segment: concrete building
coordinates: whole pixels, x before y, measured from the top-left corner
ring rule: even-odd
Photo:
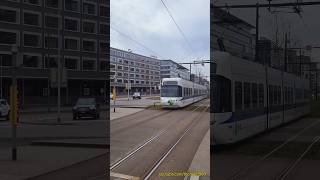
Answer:
[[[164,78],[170,78],[179,77],[188,80],[190,80],[190,73],[188,69],[181,65],[171,60],[162,60],[160,61],[161,69],[161,79]]]
[[[144,94],[149,94],[151,89],[151,93],[159,93],[160,77],[160,60],[153,57],[149,57],[142,55],[137,54],[130,51],[126,51],[114,48],[110,48],[110,88],[116,87],[118,94],[123,95],[127,94],[127,90],[126,88],[129,81],[131,88],[130,92],[141,92]]]
[[[221,9],[217,8],[213,8],[213,4],[211,3],[212,8],[211,13],[211,36],[210,34],[211,40],[211,49],[214,50],[225,51],[235,56],[250,60],[254,60],[255,44],[255,37],[252,33],[254,26],[239,18]]]
[[[1,88],[3,97],[7,98],[9,94],[9,87],[11,83],[12,67],[12,61],[16,59],[20,67],[18,71],[18,82],[19,94],[22,104],[56,104],[57,88],[51,86],[49,75],[51,69],[57,69],[59,57],[59,50],[58,29],[60,21],[62,30],[60,34],[62,46],[60,56],[61,67],[64,67],[67,76],[64,77],[66,86],[62,88],[62,104],[68,104],[72,103],[80,96],[89,96],[104,97],[106,93],[109,50],[109,1],[104,0],[3,0],[0,3],[0,50],[1,72]],[[15,55],[11,49],[16,46],[18,50]],[[58,13],[61,8],[61,14]]]
[[[284,69],[284,52],[283,48],[279,47],[272,41],[264,37],[261,37],[258,42],[258,61],[256,62],[278,69]]]

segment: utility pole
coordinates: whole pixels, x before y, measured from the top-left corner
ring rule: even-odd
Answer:
[[[255,39],[256,37],[255,41],[256,45],[255,46],[255,61],[258,62],[258,58],[259,48],[258,44],[259,40],[259,3],[257,3],[256,6],[256,35]]]
[[[287,64],[287,33],[285,33],[285,41],[284,56],[284,65],[285,67],[284,68],[286,73],[288,71]]]
[[[2,81],[3,77],[2,72],[3,60],[3,56],[2,55],[0,56],[1,60],[0,58],[1,62],[0,60],[1,65],[0,69],[1,67],[0,71],[1,75],[0,85],[1,93],[0,95],[2,100],[3,98],[3,94]]]
[[[58,6],[60,5],[60,7],[58,7],[58,42],[58,59],[57,76],[58,80],[57,85],[57,92],[58,90],[57,97],[58,95],[57,104],[57,122],[60,123],[61,121],[61,58],[62,40],[62,6],[63,6],[61,2],[63,1],[59,0],[58,1]]]
[[[299,56],[300,68],[300,78],[302,75],[302,49],[300,48],[299,52]]]

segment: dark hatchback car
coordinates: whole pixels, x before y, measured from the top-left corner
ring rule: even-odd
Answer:
[[[91,117],[95,119],[101,118],[100,117],[100,107],[95,98],[79,98],[77,101],[77,102],[73,108],[73,118],[74,120],[78,119],[82,117]]]

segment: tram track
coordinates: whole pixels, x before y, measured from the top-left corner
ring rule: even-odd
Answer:
[[[157,161],[149,172],[145,175],[144,176],[144,180],[149,180],[150,178],[157,169],[164,161],[173,150],[187,134],[195,124],[197,122],[204,116],[203,112],[206,112],[209,107],[209,105],[206,106],[206,107],[195,120],[192,121],[188,127],[183,133],[171,147],[165,152],[163,156],[160,157],[158,161]]]
[[[116,120],[111,121],[111,124],[112,128],[110,128],[111,134],[122,132],[123,130],[136,126],[138,126],[149,121],[155,120],[155,119],[164,115],[169,115],[174,112],[176,111],[174,110],[165,110],[165,112],[155,113],[157,114],[151,114],[151,116],[148,115],[147,117],[141,118],[137,121],[137,117],[134,115],[130,117],[130,116],[125,117],[127,118],[120,118]],[[191,105],[192,106],[196,106],[202,101],[206,102],[209,99],[204,99]],[[184,110],[188,108],[190,106],[187,106],[183,108],[180,110]],[[125,123],[125,125],[122,124]],[[121,127],[116,127],[119,126]]]
[[[268,160],[272,159],[274,154],[278,152],[282,149],[282,150],[290,146],[290,143],[293,143],[306,132],[312,128],[317,127],[315,126],[319,125],[320,121],[316,121],[308,125],[290,137],[285,141],[279,145],[274,148],[266,154],[260,158],[246,166],[245,168],[242,168],[235,173],[227,179],[234,180],[245,179],[249,179],[247,178],[254,173],[257,173],[258,169],[268,163]],[[308,140],[311,140],[307,147],[301,152],[296,154],[296,158],[292,161],[286,166],[280,170],[280,172],[276,174],[273,178],[273,179],[280,180],[284,180],[292,171],[296,166],[310,150],[313,146],[316,143],[320,141],[320,139],[318,135],[314,135]]]
[[[160,139],[162,135],[163,135],[169,132],[172,128],[172,127],[182,121],[171,121],[173,122],[168,124],[168,125],[155,135],[145,141],[136,147],[134,148],[123,157],[111,165],[110,166],[110,171],[114,173],[113,171],[114,171],[120,166],[126,163],[129,159],[133,158],[136,154],[140,152],[149,145]],[[194,104],[195,106],[192,110],[191,112],[197,113],[197,117],[192,120],[188,120],[191,121],[186,125],[187,129],[186,127],[182,133],[180,133],[180,134],[176,140],[168,146],[169,148],[163,154],[160,159],[157,160],[155,164],[153,164],[151,169],[147,171],[148,172],[143,175],[139,177],[148,177],[153,171],[152,169],[156,169],[157,165],[157,163],[161,163],[161,159],[165,159],[165,158],[180,141],[188,132],[192,126],[198,119],[202,117],[202,111],[198,112],[196,111],[204,105],[206,105],[205,111],[203,111],[204,112],[208,109],[209,105],[208,103],[208,99],[205,99],[201,101]],[[180,118],[184,119],[188,118],[189,114],[184,114],[186,115]]]

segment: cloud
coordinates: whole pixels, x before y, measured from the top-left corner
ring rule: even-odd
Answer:
[[[175,60],[177,62],[190,62],[194,60],[199,60],[199,58],[209,59],[210,35],[210,0],[174,0],[176,1],[164,0],[164,1],[178,24],[186,36],[191,47],[190,48],[177,29],[174,23],[165,9],[160,0],[110,0],[111,18],[111,26],[151,49],[157,53],[152,52],[141,46],[124,36],[111,29],[111,46],[121,49],[132,49],[134,52],[148,56],[151,55],[156,55],[160,58]],[[207,75],[209,75],[209,66],[202,70]]]

